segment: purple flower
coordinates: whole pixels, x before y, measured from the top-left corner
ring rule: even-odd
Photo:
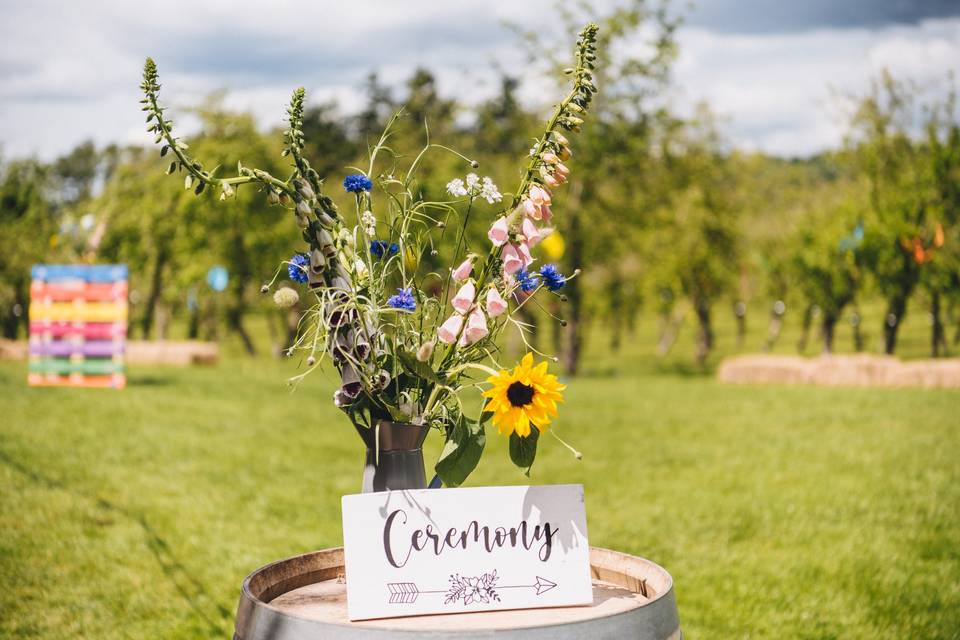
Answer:
[[[416,302],[412,293],[412,289],[408,288],[401,288],[396,295],[392,296],[387,300],[387,304],[393,308],[412,312],[416,310]]]
[[[551,291],[556,291],[562,288],[566,282],[566,278],[560,273],[555,265],[551,264],[547,264],[540,268],[539,274],[543,281],[545,286]]]
[[[288,270],[288,274],[291,280],[302,284],[308,282],[308,274],[307,270],[310,265],[309,257],[305,254],[297,253],[289,261]]]
[[[347,175],[343,182],[343,186],[347,192],[358,193],[371,190],[373,185],[372,181],[366,176],[362,174]]]
[[[537,272],[529,273],[525,268],[516,273],[516,279],[522,291],[529,293],[537,289],[540,283],[540,276]]]
[[[386,254],[393,255],[398,253],[400,247],[395,243],[389,243],[383,240],[373,240],[370,244],[370,250],[371,254],[378,258],[382,258]]]

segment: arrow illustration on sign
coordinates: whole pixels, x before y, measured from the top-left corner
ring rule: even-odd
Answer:
[[[417,601],[418,596],[428,594],[446,594],[444,604],[451,604],[462,600],[464,606],[477,602],[487,603],[500,600],[499,590],[532,588],[538,596],[556,587],[557,583],[537,575],[534,584],[516,585],[497,585],[498,576],[496,570],[476,577],[471,577],[454,574],[450,576],[450,588],[443,590],[422,590],[413,582],[387,583],[390,604],[411,604]]]

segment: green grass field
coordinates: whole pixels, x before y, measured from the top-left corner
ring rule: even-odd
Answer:
[[[586,486],[591,543],[645,556],[665,566],[674,577],[682,625],[688,638],[960,638],[960,393],[954,391],[728,387],[690,369],[686,337],[673,358],[658,364],[649,355],[654,323],[647,321],[639,337],[614,356],[593,345],[582,376],[572,381],[558,429],[585,454],[579,464],[553,439],[544,439],[532,479],[538,483],[579,482]],[[358,438],[330,404],[331,382],[317,376],[291,395],[283,382],[296,363],[236,357],[232,345],[224,362],[212,369],[133,368],[126,391],[26,388],[26,363],[0,363],[0,638],[229,638],[241,578],[267,561],[341,543],[339,497],[358,490],[362,455]],[[492,433],[483,462],[469,484],[524,484],[525,478],[508,463],[504,440]],[[910,340],[923,344],[922,323]],[[431,441],[427,458],[435,458],[439,443]],[[723,325],[721,347],[733,340]]]

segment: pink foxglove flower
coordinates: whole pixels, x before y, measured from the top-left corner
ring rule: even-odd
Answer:
[[[552,152],[543,153],[541,157],[544,162],[551,164],[556,164],[559,162],[559,158]]]
[[[460,345],[465,346],[473,343],[488,335],[487,321],[482,310],[478,306],[469,316],[466,327],[460,339]]]
[[[552,211],[549,205],[544,205],[540,207],[540,212],[541,216],[540,219],[544,222],[549,222],[553,216]]]
[[[522,268],[526,269],[528,267],[532,264],[534,260],[532,257],[528,243],[525,241],[517,244],[516,246],[517,252],[522,263]]]
[[[532,185],[529,190],[529,196],[533,203],[539,205],[547,204],[548,205],[552,203],[550,192],[545,188],[538,185]]]
[[[569,175],[570,171],[568,167],[562,163],[558,163],[555,167],[555,172],[565,177]]]
[[[512,244],[508,244],[503,250],[501,257],[503,261],[504,271],[507,275],[512,275],[524,267],[524,262],[517,250],[517,248]]]
[[[539,231],[534,223],[529,218],[525,218],[522,224],[522,231],[525,238],[530,247],[536,246],[545,236]]]
[[[506,242],[509,236],[509,229],[506,217],[501,217],[494,223],[488,232],[488,237],[495,246],[500,247]]]
[[[507,308],[507,303],[496,288],[497,287],[492,287],[487,291],[486,300],[486,308],[488,316],[492,317],[496,317],[502,314]]]
[[[447,344],[451,344],[455,342],[463,325],[463,316],[457,314],[453,314],[438,328],[438,339]]]
[[[558,180],[551,174],[547,174],[543,176],[544,182],[551,187],[555,187],[560,184]]]
[[[472,281],[467,281],[458,291],[452,302],[454,309],[461,314],[466,314],[472,305],[476,296],[476,290]]]
[[[524,211],[526,215],[535,219],[540,219],[540,208],[538,205],[534,204],[532,200],[528,198],[524,199],[522,204]]]
[[[464,281],[470,276],[473,266],[473,257],[468,257],[452,272],[452,276],[455,281]]]

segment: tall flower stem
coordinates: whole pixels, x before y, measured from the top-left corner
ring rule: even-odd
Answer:
[[[573,106],[596,90],[592,83],[591,73],[594,44],[598,27],[591,23],[581,31],[576,52],[576,67],[567,71],[574,77],[573,85],[569,93],[556,107],[534,151],[509,207],[501,213],[509,217],[514,215],[531,184],[536,181],[534,177],[543,163],[542,156],[547,150],[553,135],[561,125],[570,130],[578,125],[570,125]],[[476,291],[472,306],[477,304],[482,293],[500,260],[504,245],[492,247],[486,258],[476,282]],[[442,372],[447,370],[457,352],[459,339],[466,326],[464,321],[454,343],[450,344],[443,356],[439,369]]]

